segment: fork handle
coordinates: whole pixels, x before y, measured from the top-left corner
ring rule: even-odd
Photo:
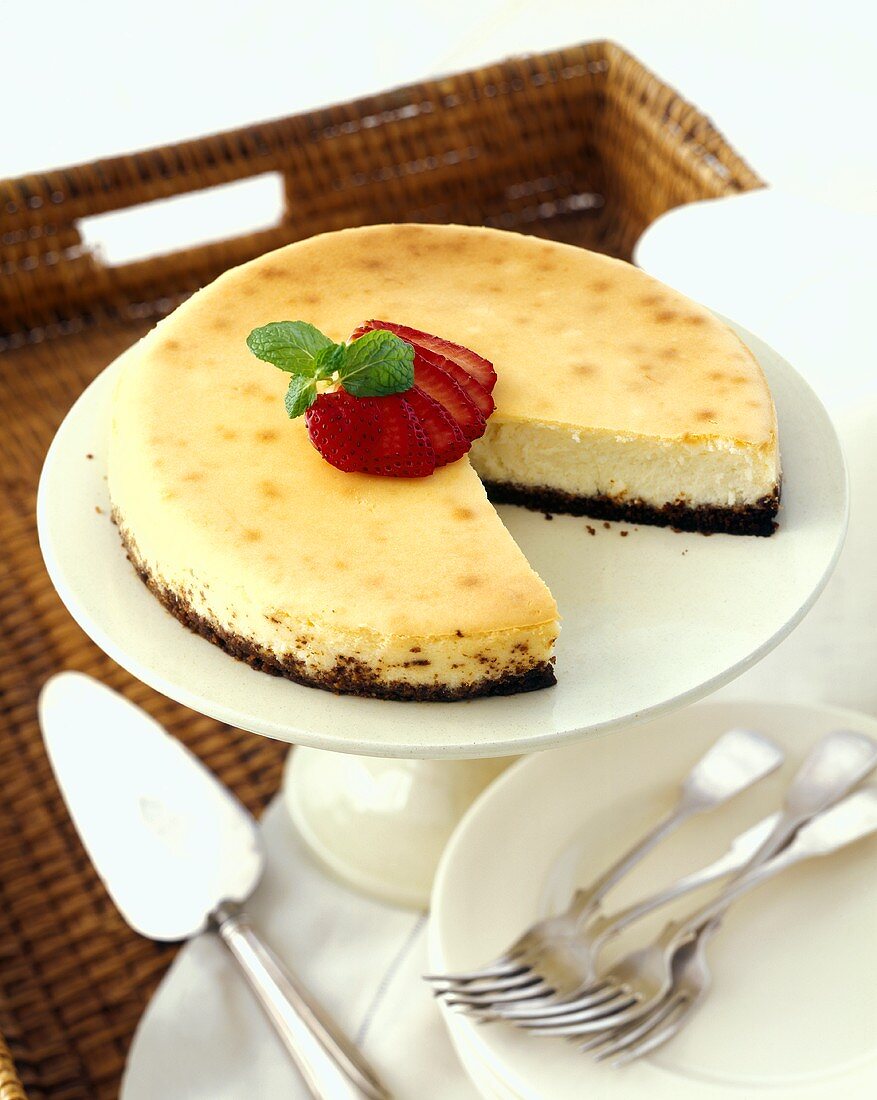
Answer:
[[[242,909],[238,905],[224,904],[212,913],[212,926],[240,966],[247,981],[303,1078],[315,1100],[387,1100],[388,1095],[374,1072],[360,1053],[338,1028],[313,1002],[257,934]]]
[[[668,887],[649,896],[642,900],[614,913],[603,916],[599,914],[591,921],[592,951],[596,952],[607,940],[619,934],[637,920],[651,912],[685,895],[728,875],[742,870],[750,865],[753,853],[741,843],[749,834],[737,838],[731,848],[712,863],[688,874]],[[748,832],[753,833],[757,829],[773,833],[772,818],[780,818],[777,814],[765,819]]]
[[[733,880],[719,896],[706,904],[677,924],[668,926],[674,928],[673,937],[676,941],[696,932],[711,921],[718,921],[738,898],[779,873],[799,862],[811,857],[816,853],[803,849],[797,849],[790,847],[778,853],[768,860],[754,867],[742,876]]]
[[[792,840],[797,830],[808,818],[808,814],[783,809],[777,816],[774,826],[766,838],[741,866],[735,869],[733,876],[719,895],[687,918],[680,924],[671,924],[677,931],[684,928],[683,935],[694,932],[706,921],[714,919],[719,921],[731,904],[741,895],[773,875],[806,857],[806,853],[799,853],[785,846]]]
[[[573,898],[572,905],[573,915],[578,919],[584,917],[603,897],[622,878],[659,843],[673,832],[686,820],[695,813],[699,812],[699,807],[683,800],[666,816],[661,820],[618,860],[588,886],[577,890]]]

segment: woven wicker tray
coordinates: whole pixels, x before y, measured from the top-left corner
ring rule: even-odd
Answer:
[[[762,183],[701,114],[614,44],[593,43],[543,55],[522,58],[361,100],[180,144],[0,183],[0,372],[4,489],[0,527],[0,777],[0,1100],[114,1098],[135,1024],[176,949],[140,939],[122,922],[97,879],[73,831],[44,755],[34,707],[40,684],[59,668],[78,668],[125,692],[192,747],[250,807],[258,811],[276,790],[284,747],[193,714],[134,681],[90,643],[59,603],[42,566],[35,533],[35,491],[42,459],[59,421],[89,380],[180,300],[228,267],[311,233],[359,224],[406,220],[487,224],[553,237],[627,258],[644,227],[673,205],[757,188]],[[270,171],[281,172],[285,188],[285,213],[276,228],[113,269],[81,242],[78,219]]]

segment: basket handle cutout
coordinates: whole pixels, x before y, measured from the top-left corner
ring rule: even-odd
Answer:
[[[242,237],[279,226],[284,216],[284,182],[281,173],[274,171],[246,179],[233,181],[116,210],[107,211],[80,219],[78,225],[81,240],[80,251],[93,253],[102,264],[114,267],[162,255],[184,252],[210,244]]]

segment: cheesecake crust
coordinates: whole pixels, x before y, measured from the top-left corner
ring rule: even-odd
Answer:
[[[690,506],[684,501],[669,502],[659,507],[637,500],[628,500],[606,496],[578,496],[548,487],[534,487],[511,483],[484,481],[489,500],[498,504],[514,504],[545,513],[562,513],[599,519],[670,527],[674,530],[707,534],[718,533],[767,537],[773,534],[777,526],[775,519],[780,503],[780,487],[752,504],[724,508],[711,505]]]
[[[523,667],[505,670],[497,675],[489,675],[452,687],[442,684],[414,684],[382,677],[368,664],[355,657],[339,654],[332,669],[316,672],[309,669],[305,662],[291,655],[279,655],[199,614],[183,596],[172,590],[152,574],[143,562],[134,543],[114,511],[113,516],[128,558],[140,578],[155,597],[175,618],[190,630],[256,670],[283,677],[305,686],[320,688],[336,694],[346,694],[397,701],[430,702],[450,702],[479,697],[510,695],[537,690],[555,685],[554,659]]]

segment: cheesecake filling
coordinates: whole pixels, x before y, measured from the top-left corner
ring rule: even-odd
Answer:
[[[776,493],[780,477],[778,453],[774,445],[762,446],[706,437],[665,440],[597,430],[585,431],[560,424],[545,422],[522,422],[493,415],[482,438],[474,442],[469,458],[482,480],[494,484],[510,484],[537,489],[547,486],[577,499],[608,498],[620,501],[637,501],[660,509],[669,502],[683,503],[692,508],[707,506],[734,510],[754,506]]]
[[[128,555],[143,580],[164,605],[180,620],[229,652],[266,671],[286,675],[300,682],[321,685],[337,691],[400,698],[409,689],[410,697],[441,700],[490,693],[491,685],[512,687],[518,691],[553,683],[553,654],[560,624],[554,619],[518,628],[485,632],[457,631],[449,635],[407,635],[383,633],[358,626],[345,627],[335,621],[266,604],[253,596],[253,587],[229,583],[208,571],[188,569],[173,577],[142,555],[119,510],[113,513]]]

